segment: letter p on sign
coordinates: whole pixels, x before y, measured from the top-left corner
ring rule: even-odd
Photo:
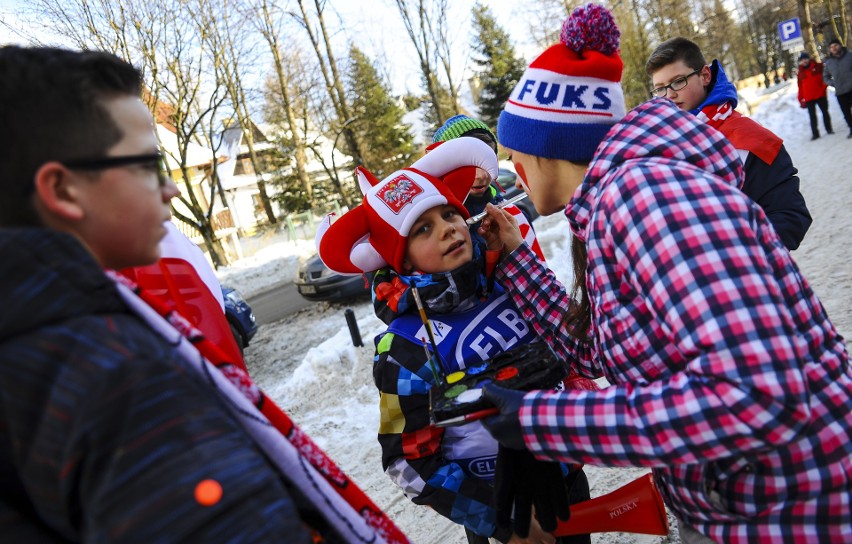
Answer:
[[[793,19],[779,23],[778,28],[780,37],[782,42],[787,42],[802,37],[798,17]]]

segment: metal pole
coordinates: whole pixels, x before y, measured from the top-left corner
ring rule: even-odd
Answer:
[[[347,308],[344,312],[345,318],[349,329],[352,342],[354,347],[361,347],[364,345],[361,336],[355,316],[353,311],[351,308]]]

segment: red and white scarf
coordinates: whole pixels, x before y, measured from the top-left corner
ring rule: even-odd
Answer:
[[[225,404],[284,476],[295,485],[347,542],[405,544],[410,541],[385,513],[304,433],[296,426],[286,413],[261,391],[244,370],[228,361],[222,350],[204,337],[202,333],[164,301],[139,288],[132,280],[112,271],[106,271],[107,275],[115,281],[118,291],[133,313],[141,318],[172,345],[197,373],[198,378],[208,384],[212,391],[223,399]]]

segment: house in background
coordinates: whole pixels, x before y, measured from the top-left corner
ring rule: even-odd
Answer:
[[[258,177],[264,181],[274,214],[288,230],[291,238],[313,238],[318,220],[309,213],[294,213],[282,207],[275,197],[283,190],[274,181],[278,174],[291,172],[296,165],[281,166],[282,162],[277,148],[278,144],[273,127],[252,124],[253,147],[261,170],[260,176],[255,174],[244,132],[237,126],[226,128],[222,134],[222,142],[219,153],[226,158],[217,166],[217,172],[236,227],[240,234],[248,236],[254,234],[261,225],[268,224],[257,184]],[[320,134],[313,134],[311,149],[306,151],[307,159],[306,169],[311,182],[315,184],[327,181],[336,169],[341,178],[353,175],[354,165],[351,158],[334,148],[334,142]],[[339,205],[327,210],[319,210],[319,215],[324,216],[326,211],[340,211]]]
[[[190,193],[202,210],[210,210],[212,197],[213,207],[211,221],[216,237],[221,241],[228,261],[242,258],[242,251],[229,207],[222,204],[220,199],[211,190],[211,184],[208,172],[212,169],[213,159],[223,160],[213,150],[196,142],[190,141],[186,147],[185,167],[188,184],[184,180],[184,174],[181,168],[181,156],[176,128],[174,122],[174,108],[163,102],[156,102],[154,109],[157,136],[164,155],[166,168],[180,191],[180,196],[172,199],[171,204],[175,212],[191,218],[195,217],[183,201],[191,202]],[[181,232],[207,253],[204,241],[199,231],[192,226],[173,216],[172,221]],[[146,99],[150,100],[150,96],[146,95]]]
[[[261,200],[258,179],[263,179],[275,215],[288,230],[291,238],[313,238],[317,219],[310,214],[291,214],[279,204],[275,197],[281,189],[273,182],[281,163],[277,147],[277,142],[269,136],[274,129],[252,124],[253,146],[261,172],[259,176],[255,174],[245,136],[241,127],[234,125],[226,127],[219,136],[221,140],[216,151],[195,142],[188,143],[186,154],[186,167],[188,184],[183,181],[176,130],[172,120],[174,109],[159,102],[156,108],[157,134],[166,157],[166,164],[172,178],[176,180],[181,196],[172,200],[172,205],[177,213],[193,217],[184,201],[190,201],[190,191],[202,210],[212,209],[211,221],[216,236],[222,243],[228,261],[243,258],[243,246],[239,237],[251,236],[268,222]],[[321,135],[315,135],[313,145],[317,152],[308,151],[308,173],[312,181],[328,180],[335,166],[341,178],[352,175],[352,162],[350,157],[335,149],[333,142]],[[204,240],[195,228],[174,217],[172,221],[182,232],[206,252]],[[217,163],[214,176],[214,159]]]
[[[279,190],[272,182],[273,176],[270,156],[276,152],[275,146],[257,126],[252,123],[253,148],[262,171],[259,176],[255,173],[245,135],[241,127],[233,126],[226,128],[221,134],[222,142],[218,151],[222,159],[217,167],[217,172],[226,201],[230,210],[234,225],[240,234],[249,235],[255,232],[258,226],[266,223],[267,219],[257,183],[259,178],[264,181],[267,193],[271,200],[271,206],[276,217],[281,217],[282,211],[273,197]]]

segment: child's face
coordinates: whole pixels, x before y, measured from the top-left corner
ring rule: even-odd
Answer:
[[[475,196],[481,196],[487,191],[491,181],[491,177],[486,170],[478,167],[476,169],[476,175],[469,194]]]
[[[171,179],[160,181],[158,164],[152,162],[102,169],[94,180],[88,179],[79,185],[84,218],[76,227],[77,234],[103,267],[119,269],[127,267],[151,264],[159,258],[159,244],[166,232],[163,224],[170,216],[169,200],[179,192]],[[157,153],[159,146],[154,130],[151,114],[139,98],[128,96],[107,101],[105,105],[115,123],[124,135],[107,153],[107,157],[135,156]]]
[[[652,88],[657,88],[667,85],[680,78],[687,77],[686,86],[678,91],[667,90],[666,96],[676,104],[681,110],[688,111],[695,109],[707,98],[706,86],[710,83],[711,76],[710,69],[706,66],[697,73],[693,74],[694,70],[681,61],[676,61],[661,68],[652,75]]]
[[[403,262],[404,272],[437,273],[450,271],[471,261],[473,257],[473,251],[470,233],[463,217],[452,205],[440,205],[432,208],[423,213],[413,225],[408,237],[406,257]]]

